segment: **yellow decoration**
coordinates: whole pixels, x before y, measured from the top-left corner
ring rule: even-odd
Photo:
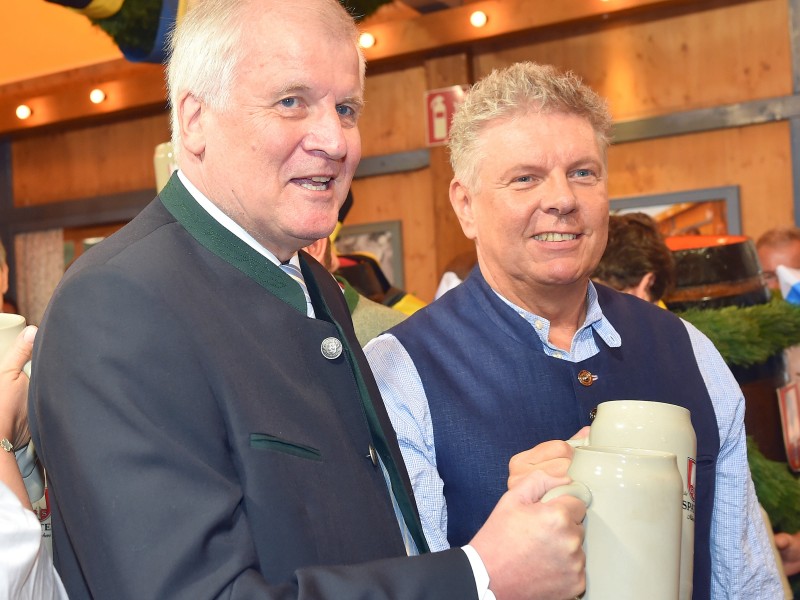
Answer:
[[[87,6],[82,9],[73,9],[78,13],[86,16],[91,19],[104,19],[115,15],[122,7],[125,0],[92,0]]]

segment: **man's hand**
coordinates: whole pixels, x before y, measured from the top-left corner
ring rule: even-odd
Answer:
[[[511,489],[531,472],[535,470],[541,470],[553,477],[565,477],[572,460],[573,452],[573,447],[561,440],[552,440],[540,444],[531,449],[515,455],[510,459],[509,468],[508,488]],[[589,426],[583,428],[570,439],[574,440],[586,438],[589,433]]]
[[[527,475],[516,480],[513,487],[502,497],[484,525],[470,542],[483,561],[490,578],[490,588],[498,600],[562,600],[574,597],[585,590],[585,558],[582,548],[584,530],[582,524],[587,508],[580,500],[566,495],[557,497],[543,504],[539,500],[551,488],[571,482],[568,477],[555,477],[540,469],[535,469]]]
[[[783,564],[784,571],[787,576],[791,576],[800,573],[800,532],[792,534],[784,533],[776,533],[774,537],[776,546],[778,548]]]
[[[24,366],[31,358],[33,343],[37,330],[36,326],[27,326],[18,336],[13,346],[0,363],[0,438],[6,437],[13,445],[16,450],[24,446],[30,441],[30,434],[28,429],[27,410],[28,378],[22,371]]]

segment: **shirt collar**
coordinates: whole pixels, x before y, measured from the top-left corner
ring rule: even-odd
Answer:
[[[279,267],[281,263],[276,256],[260,244],[244,229],[223,212],[194,185],[179,169],[177,174],[181,182],[187,190],[197,202],[213,219],[248,245]],[[299,258],[296,252],[291,258],[289,262],[300,268]]]
[[[621,347],[621,337],[613,326],[604,315],[600,306],[596,289],[593,283],[589,280],[587,292],[587,313],[583,324],[576,334],[576,340],[586,333],[588,328],[592,328],[608,347]],[[550,321],[544,318],[516,305],[498,292],[493,290],[496,295],[529,323],[533,327],[543,344],[548,345]]]

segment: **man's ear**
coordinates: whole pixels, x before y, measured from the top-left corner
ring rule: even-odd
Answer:
[[[304,250],[307,252],[319,262],[325,266],[326,260],[326,253],[329,242],[329,238],[322,238],[305,247]]]
[[[653,303],[657,302],[661,298],[652,298],[651,289],[655,281],[655,274],[652,272],[647,272],[642,278],[638,284],[634,286],[628,292],[646,301]]]
[[[196,156],[201,157],[204,153],[206,144],[204,128],[204,119],[206,108],[193,94],[186,92],[179,98],[178,105],[178,126],[180,129],[182,144],[186,151]]]
[[[473,210],[473,203],[472,192],[460,181],[454,178],[450,183],[449,194],[450,202],[459,221],[465,236],[469,239],[475,239],[476,235],[475,220]]]

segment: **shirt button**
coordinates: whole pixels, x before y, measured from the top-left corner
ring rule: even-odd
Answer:
[[[369,457],[371,460],[374,466],[378,467],[378,455],[376,450],[372,444],[370,444],[369,447]]]
[[[538,330],[540,330],[543,328],[543,324],[541,320],[536,320],[534,323],[534,327]]]
[[[560,359],[562,358],[562,354],[559,352],[555,352],[553,355],[553,357]]]

